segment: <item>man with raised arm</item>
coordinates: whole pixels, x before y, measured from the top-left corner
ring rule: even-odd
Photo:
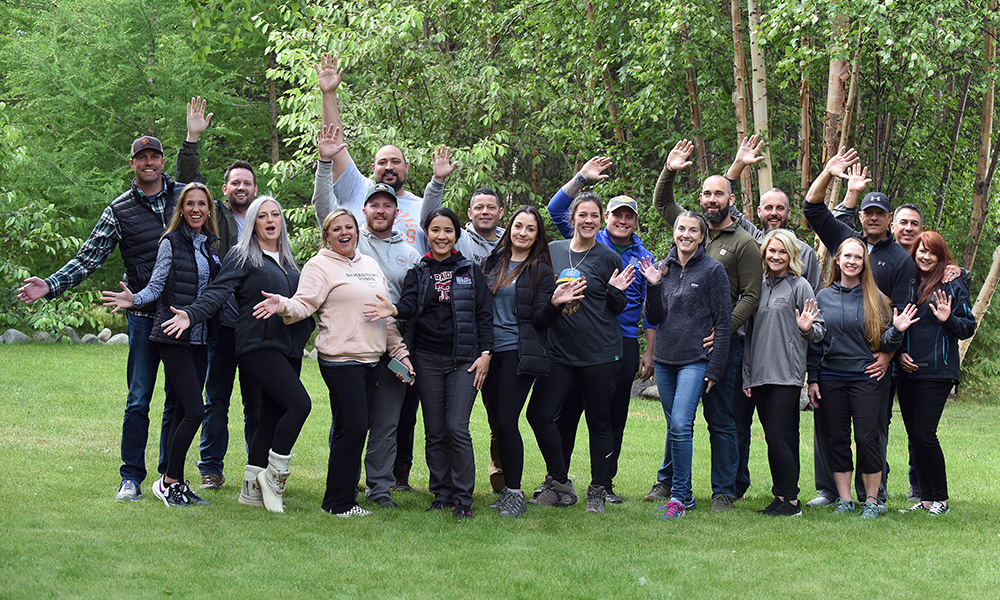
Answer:
[[[209,362],[205,386],[205,415],[202,423],[198,467],[200,472],[202,489],[218,489],[225,483],[224,462],[229,444],[228,416],[237,368],[235,349],[235,330],[238,311],[235,300],[231,295],[223,308],[221,325],[215,343],[209,347]],[[230,249],[236,245],[245,225],[247,209],[257,195],[256,174],[251,164],[237,159],[225,171],[221,197],[215,199],[219,241],[219,259],[223,260]],[[206,101],[197,96],[188,104],[187,121],[188,135],[178,152],[176,170],[178,178],[188,181],[202,181],[199,146],[201,137],[210,125],[214,113],[205,113]],[[260,388],[255,379],[240,370],[240,389],[244,412],[244,439],[247,449],[257,428],[260,408]]]
[[[623,501],[614,491],[613,480],[617,472],[630,401],[632,384],[638,372],[644,381],[651,376],[653,365],[652,358],[656,328],[643,319],[643,307],[646,295],[646,279],[638,276],[625,291],[627,306],[617,317],[624,337],[621,367],[611,402],[611,417],[613,448],[608,477],[604,483],[608,503],[619,504]],[[605,211],[605,227],[596,234],[596,241],[616,251],[620,256],[623,268],[633,265],[637,270],[639,261],[644,258],[653,259],[653,255],[646,249],[638,235],[638,206],[635,200],[625,194],[609,199]],[[558,190],[548,205],[550,216],[563,237],[569,239],[573,234],[569,207],[575,197],[585,188],[609,177],[605,171],[613,165],[610,158],[597,156],[589,160],[574,177]],[[560,428],[566,463],[569,464],[575,441],[575,435],[583,409],[582,402],[572,404],[568,403],[561,408],[556,420]],[[639,321],[643,321],[646,352],[640,356],[638,338]]]
[[[847,195],[854,201],[869,182],[866,168],[861,168],[856,150],[843,148],[828,161],[809,189],[805,197],[804,213],[810,225],[832,255],[846,238],[855,237],[865,242],[868,248],[873,276],[878,287],[890,300],[894,308],[902,309],[909,301],[911,281],[915,279],[915,266],[910,256],[889,231],[891,204],[887,196],[879,192],[868,193],[861,202],[861,218],[862,230],[858,231],[834,216],[825,203],[825,190],[835,176],[848,180]],[[885,512],[886,484],[889,468],[885,460],[893,392],[889,370],[893,353],[875,352],[876,360],[865,369],[870,378],[881,380],[881,409],[879,415],[879,450],[885,466],[877,499],[880,512]],[[858,470],[855,484],[860,498],[865,497]]]
[[[392,371],[386,368],[379,379],[376,393],[369,411],[369,431],[364,463],[366,482],[365,495],[381,508],[395,508],[399,505],[392,499],[391,492],[396,482],[395,471],[400,420],[403,419],[403,455],[408,454],[405,445],[409,444],[409,463],[405,464],[407,474],[412,462],[413,429],[418,403],[416,387],[401,382]],[[395,305],[399,300],[403,281],[408,270],[420,260],[421,254],[404,240],[401,233],[392,228],[399,210],[394,188],[386,183],[371,184],[366,193],[363,208],[364,220],[358,231],[358,251],[374,259],[379,265],[388,282],[390,299]],[[332,196],[331,188],[333,183],[326,170],[318,167],[315,179],[313,201],[319,227],[332,209],[324,205],[323,200]],[[320,133],[317,144],[321,162],[329,163],[346,148],[333,125],[326,125]],[[383,367],[387,367],[392,358],[386,353],[381,360]],[[396,323],[400,330],[404,331],[405,323]]]
[[[434,151],[434,175],[425,188],[423,199],[405,189],[409,167],[402,150],[395,145],[385,145],[376,152],[372,165],[372,179],[363,175],[347,150],[334,154],[327,164],[321,159],[317,169],[329,174],[333,183],[331,198],[313,202],[318,211],[322,207],[342,207],[350,209],[360,221],[364,219],[363,208],[366,194],[372,183],[385,183],[393,187],[398,201],[398,210],[395,225],[405,240],[423,254],[428,251],[425,234],[422,229],[422,219],[433,209],[442,206],[445,179],[454,171],[456,164],[450,162],[450,148],[443,146]],[[332,125],[338,137],[337,142],[343,142],[343,125],[340,112],[337,90],[343,78],[343,72],[338,66],[339,58],[325,53],[316,68],[322,99],[323,126]]]
[[[159,241],[184,186],[163,172],[165,162],[161,141],[152,136],[141,136],[132,143],[129,164],[135,176],[129,189],[114,200],[105,208],[93,230],[76,255],[56,272],[44,279],[34,276],[27,278],[18,292],[19,300],[29,303],[44,297],[51,299],[78,285],[105,263],[117,244],[126,270],[120,286],[137,292],[148,284],[155,262]],[[149,411],[160,361],[159,354],[149,338],[153,325],[153,305],[139,305],[127,310],[129,349],[127,368],[128,391],[122,428],[121,455],[123,463],[120,470],[122,480],[115,500],[141,500],[141,483],[146,478],[145,453],[149,427]],[[161,428],[159,472],[165,471],[164,452],[167,432],[176,400],[170,380],[165,383],[165,403]]]
[[[713,512],[730,510],[736,498],[736,475],[739,456],[737,431],[734,412],[734,395],[743,395],[738,379],[742,377],[744,342],[740,329],[756,310],[760,299],[762,279],[762,265],[758,243],[731,218],[730,208],[735,202],[735,196],[728,180],[724,176],[714,175],[704,179],[700,196],[700,205],[709,227],[706,243],[706,254],[722,263],[729,277],[732,307],[732,330],[726,371],[720,381],[703,397],[704,413],[710,435],[712,463]],[[677,172],[691,165],[689,158],[694,148],[689,140],[680,140],[671,151],[657,181],[653,205],[668,224],[672,225],[683,208],[674,200],[674,183]],[[669,486],[659,480],[647,496],[652,501],[669,495]]]
[[[761,195],[757,213],[763,229],[759,229],[738,210],[735,201],[731,207],[731,214],[734,220],[760,244],[769,231],[781,228],[787,229],[791,211],[788,194],[775,186]],[[756,399],[742,394],[734,394],[734,410],[737,426],[739,450],[739,463],[737,469],[735,496],[740,499],[751,485],[748,461],[751,443],[751,430],[754,411],[758,408]],[[756,134],[743,140],[726,175],[732,189],[737,189],[740,176],[746,167],[760,162],[765,157],[757,155],[763,143]],[[808,281],[814,292],[818,291],[821,285],[821,270],[816,253],[809,244],[797,238],[803,267],[802,277]],[[789,446],[799,448],[799,429],[790,429],[789,434]],[[825,437],[821,443],[825,446]],[[830,484],[834,484],[831,475]]]

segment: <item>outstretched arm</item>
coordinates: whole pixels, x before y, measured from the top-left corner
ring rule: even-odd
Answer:
[[[765,157],[757,155],[764,142],[757,134],[749,137],[745,137],[739,147],[735,156],[732,164],[726,172],[725,177],[731,180],[738,180],[746,167],[763,161]]]
[[[187,105],[187,114],[186,119],[187,135],[178,152],[175,167],[176,181],[187,183],[204,181],[200,172],[200,162],[199,143],[202,135],[210,125],[214,113],[205,114],[207,102],[199,96],[192,99]]]
[[[441,145],[432,154],[433,176],[425,187],[421,206],[419,223],[424,223],[427,216],[432,211],[443,206],[444,184],[460,163],[451,161],[451,148]]]
[[[671,228],[679,213],[683,211],[682,207],[676,203],[674,196],[674,182],[677,172],[693,164],[689,159],[694,149],[694,145],[688,139],[683,139],[676,144],[669,154],[657,181],[654,193],[654,207]]]
[[[319,63],[315,66],[322,99],[322,112],[324,126],[332,125],[335,130],[339,129],[341,138],[337,140],[338,144],[343,142],[343,125],[339,108],[339,101],[337,91],[343,77],[343,70],[339,68],[339,57],[328,54],[321,55]],[[333,159],[332,179],[335,183],[351,161],[350,153],[345,151],[336,155]]]
[[[567,239],[573,236],[572,220],[568,210],[574,198],[586,187],[609,177],[604,171],[613,165],[609,157],[595,156],[585,163],[581,170],[559,189],[550,201],[547,207],[551,218],[562,236]]]
[[[339,129],[331,125],[326,125],[321,130],[318,136],[317,143],[320,157],[317,166],[312,203],[320,227],[327,215],[338,207],[336,198],[333,192],[333,181],[331,173],[334,158],[346,150],[346,144],[337,141],[343,139]]]
[[[854,235],[855,231],[851,226],[836,219],[824,203],[826,188],[834,177],[849,179],[847,169],[858,161],[857,150],[841,148],[839,152],[829,160],[825,167],[813,182],[806,194],[804,206],[804,213],[810,225],[830,252],[835,252],[843,240]]]

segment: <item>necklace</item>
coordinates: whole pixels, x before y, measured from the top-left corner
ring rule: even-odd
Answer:
[[[585,252],[582,258],[578,261],[576,265],[573,265],[572,260],[572,251],[571,247],[567,244],[568,250],[568,256],[570,268],[574,270],[578,270],[578,268],[587,257],[589,253],[596,245],[596,244]]]

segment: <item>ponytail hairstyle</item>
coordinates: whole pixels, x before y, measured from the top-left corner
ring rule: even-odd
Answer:
[[[523,205],[512,214],[508,222],[505,232],[483,264],[485,273],[488,277],[492,274],[494,281],[490,291],[495,295],[521,274],[530,269],[532,274],[532,286],[533,292],[537,292],[539,271],[535,266],[542,262],[551,265],[551,259],[548,247],[548,237],[546,232],[543,218],[538,208],[533,206]],[[537,235],[526,259],[514,269],[509,269],[513,250],[511,236],[514,221],[519,214],[529,214],[534,218]]]
[[[855,244],[862,250],[863,264],[860,280],[863,295],[865,337],[869,344],[870,349],[876,353],[879,349],[882,335],[887,329],[892,317],[892,310],[890,301],[879,289],[873,278],[867,247],[863,241],[854,237],[848,237],[841,244],[833,258],[833,265],[830,283],[839,282],[841,277],[841,270],[839,266],[839,260],[847,244]]]
[[[686,218],[695,220],[699,223],[699,227],[702,237],[700,245],[703,249],[707,241],[709,228],[708,223],[704,216],[700,213],[688,210],[684,210],[679,213],[675,219],[673,226],[675,228],[678,221],[682,218]]]
[[[918,297],[916,304],[921,305],[927,302],[933,294],[941,285],[946,267],[954,262],[946,242],[939,233],[932,231],[924,231],[916,239],[911,248],[910,254],[915,262],[918,247],[922,244],[926,251],[935,255],[938,259],[936,266],[930,273],[924,274],[920,269],[916,269],[917,291]]]

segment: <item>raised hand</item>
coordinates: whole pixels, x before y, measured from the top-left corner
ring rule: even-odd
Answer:
[[[893,313],[893,326],[898,330],[902,332],[906,331],[912,324],[920,320],[916,315],[917,311],[917,306],[913,304],[909,304],[900,312],[894,308]],[[949,313],[950,311],[950,300],[949,302]]]
[[[871,179],[867,177],[867,167],[862,167],[859,162],[850,167],[847,171],[848,178],[847,191],[859,194],[871,183]]]
[[[257,319],[266,319],[276,314],[280,308],[282,296],[278,294],[272,294],[262,290],[261,293],[266,299],[253,306],[253,316]]]
[[[214,113],[205,114],[206,105],[206,101],[199,96],[191,99],[187,106],[186,127],[187,125],[187,141],[192,142],[197,142],[210,125]]]
[[[942,323],[948,320],[952,310],[953,297],[948,295],[942,290],[939,289],[934,292],[930,306],[933,314]]]
[[[609,285],[613,286],[623,291],[627,289],[635,280],[635,267],[630,264],[625,269],[620,272],[616,269],[609,280]]]
[[[112,313],[114,313],[121,309],[126,309],[131,308],[133,304],[134,296],[127,287],[124,282],[120,282],[122,292],[103,291],[100,300],[104,306],[113,306]]]
[[[25,303],[31,303],[49,294],[51,290],[47,282],[40,278],[33,276],[24,280],[24,284],[18,291],[18,299]]]
[[[743,167],[763,161],[765,157],[763,155],[757,156],[765,141],[755,134],[749,137],[745,137],[741,143],[734,158],[734,163]]]
[[[609,174],[604,172],[613,165],[612,161],[609,157],[595,156],[586,162],[580,170],[580,174],[587,179],[588,183],[592,184],[598,181],[604,180],[609,178]]]
[[[179,339],[183,332],[189,328],[191,324],[189,315],[185,311],[179,310],[171,306],[170,309],[174,314],[172,318],[161,324],[161,327],[168,336],[173,336]]]
[[[376,293],[377,302],[369,302],[364,305],[369,308],[365,308],[362,314],[373,322],[377,321],[384,318],[393,317],[398,314],[395,305],[386,297]]]
[[[560,284],[554,291],[551,300],[552,304],[558,307],[572,301],[581,300],[585,297],[584,292],[587,286],[586,280],[582,277]]]
[[[435,179],[442,183],[446,180],[449,175],[453,172],[458,165],[458,162],[451,162],[451,151],[450,147],[441,145],[435,150],[432,155],[433,175]]]
[[[320,160],[327,161],[332,161],[336,155],[346,148],[346,143],[343,143],[343,137],[341,128],[330,124],[322,127],[318,135],[317,141],[317,145],[319,152]]]
[[[657,285],[668,272],[668,266],[665,261],[661,265],[657,265],[651,258],[646,257],[639,259],[638,270],[646,279],[648,285]]]
[[[848,150],[846,147],[841,147],[837,154],[830,158],[824,169],[832,175],[845,179],[850,178],[846,171],[850,166],[858,162],[859,158],[856,149],[852,148]]]
[[[802,311],[796,310],[796,318],[797,324],[801,332],[807,333],[811,330],[814,320],[820,311],[816,302],[814,299],[807,299],[804,304]]]
[[[688,160],[694,150],[694,144],[686,139],[681,139],[669,153],[667,158],[666,165],[671,171],[680,171],[691,165],[692,161]]]
[[[322,93],[335,93],[341,82],[343,77],[343,70],[339,68],[339,57],[327,53],[321,55],[319,63],[315,66],[318,79],[319,86]]]

